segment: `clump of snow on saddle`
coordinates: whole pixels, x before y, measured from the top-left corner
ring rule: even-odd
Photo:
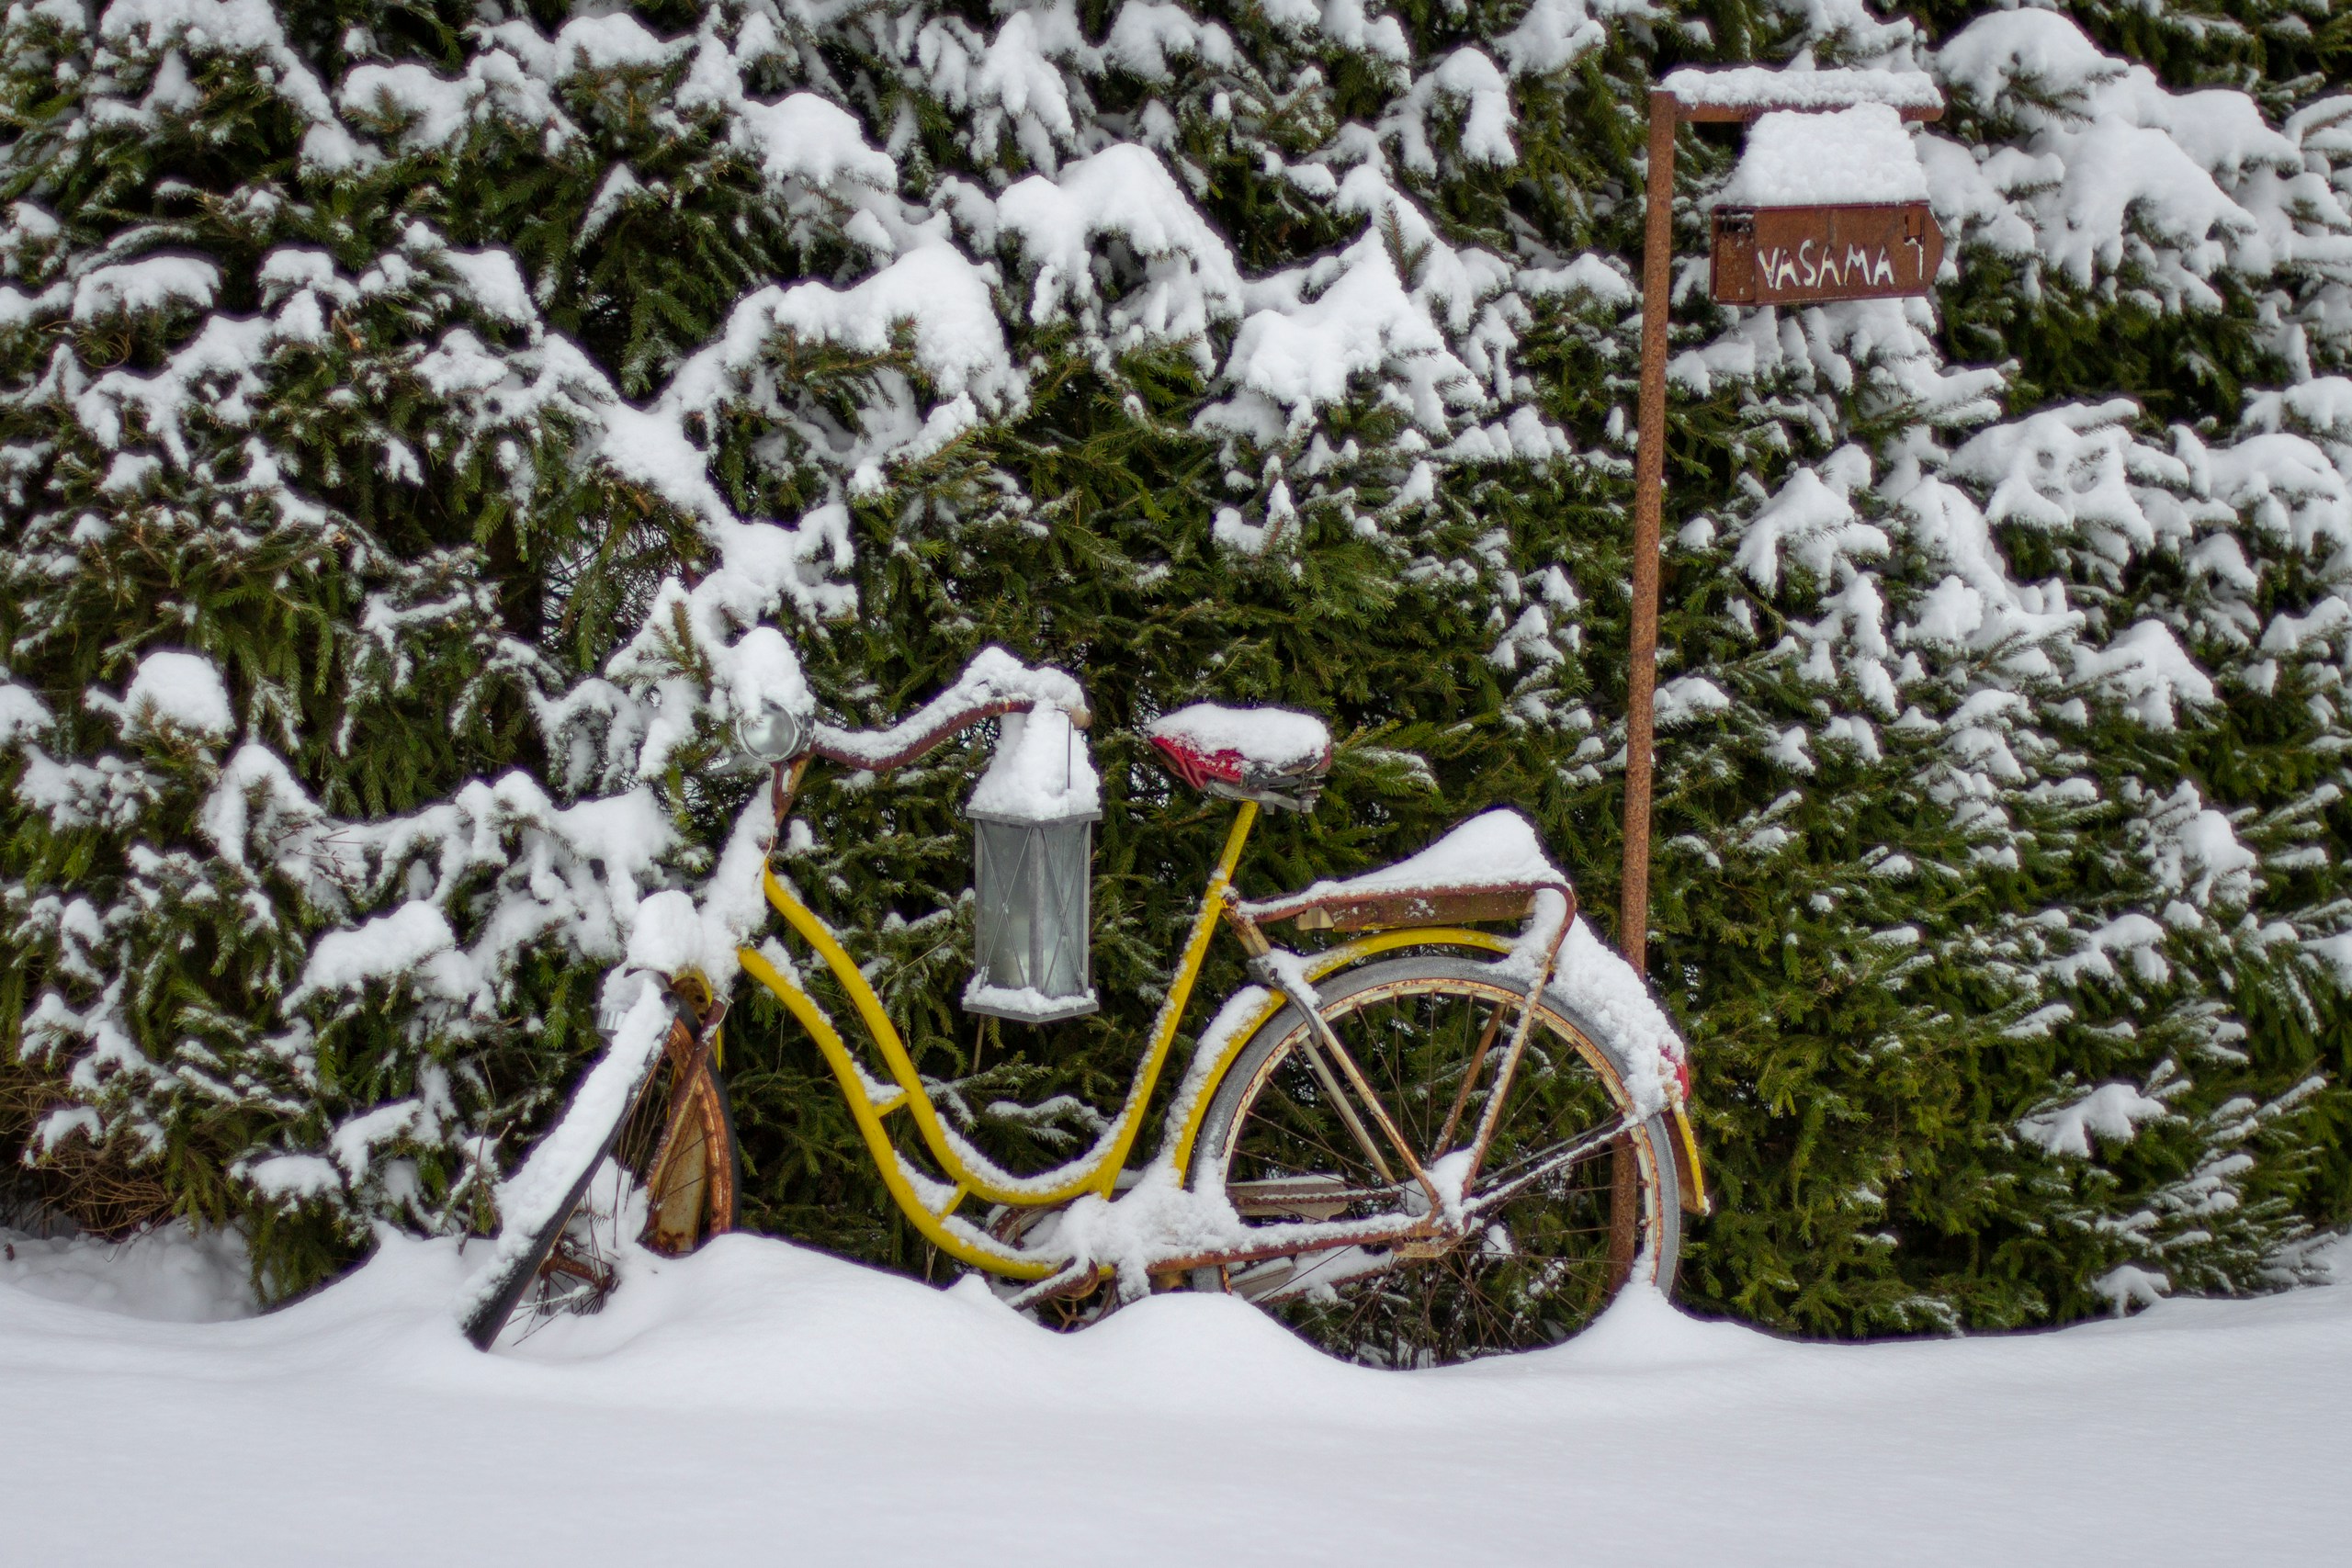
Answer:
[[[1888,203],[1927,199],[1929,188],[1910,135],[1894,108],[1876,102],[1830,112],[1770,113],[1759,118],[1749,130],[1741,160],[1717,198],[1722,204],[1739,207],[1836,203]]]
[[[1276,773],[1289,773],[1322,761],[1329,756],[1332,739],[1323,720],[1310,714],[1272,707],[1237,707],[1200,702],[1159,717],[1144,728],[1147,738],[1211,763],[1249,765]]]

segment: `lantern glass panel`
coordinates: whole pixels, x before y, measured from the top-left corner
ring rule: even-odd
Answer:
[[[1047,822],[1023,822],[976,818],[976,967],[963,1001],[967,1010],[1035,1023],[1091,1013],[1099,1005],[1091,983],[1091,815]]]

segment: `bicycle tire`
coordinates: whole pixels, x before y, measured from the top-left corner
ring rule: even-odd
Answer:
[[[1192,1271],[1193,1289],[1245,1295],[1325,1351],[1369,1365],[1431,1365],[1556,1343],[1588,1325],[1629,1276],[1645,1279],[1670,1294],[1681,1241],[1679,1171],[1665,1112],[1630,1123],[1600,1157],[1582,1158],[1498,1208],[1497,1224],[1431,1258],[1360,1247]],[[1415,1182],[1379,1179],[1335,1109],[1302,1047],[1310,1029],[1294,1005],[1278,1011],[1245,1043],[1212,1096],[1187,1175],[1195,1189],[1223,1185],[1248,1224],[1316,1218],[1366,1217],[1427,1204]],[[1478,959],[1421,953],[1366,965],[1319,983],[1320,1009],[1424,1163],[1464,1145],[1491,1089],[1492,1068],[1480,1067],[1484,1089],[1461,1088],[1479,1034],[1491,1041],[1484,1061],[1500,1060],[1525,987]],[[1615,1127],[1629,1114],[1627,1050],[1555,990],[1547,990],[1499,1119],[1494,1146],[1466,1198],[1474,1201],[1513,1159]],[[1316,1196],[1319,1190],[1346,1197],[1343,1210]],[[1635,1235],[1624,1239],[1626,1205],[1633,1206]],[[1452,1136],[1436,1147],[1458,1097]],[[1596,1165],[1609,1168],[1607,1188],[1592,1180]]]
[[[592,1222],[583,1236],[580,1221],[598,1178],[616,1172],[621,1185],[608,1209],[616,1223],[642,1197],[647,1219],[634,1239],[656,1251],[676,1255],[740,1223],[741,1155],[716,1051],[702,1051],[683,1002],[668,1036],[607,1127],[593,1134],[595,1150],[547,1221],[509,1248],[499,1277],[484,1281],[460,1322],[467,1339],[487,1351],[514,1319],[596,1311],[616,1280],[621,1244],[617,1225],[599,1235]],[[555,1137],[580,1111],[578,1089],[572,1104],[541,1141]],[[663,1230],[661,1220],[684,1209],[688,1218]],[[678,1152],[684,1145],[695,1153],[682,1164]],[[671,1190],[683,1179],[684,1194]],[[558,1276],[575,1281],[562,1288]],[[715,1144],[721,1158],[709,1158]]]

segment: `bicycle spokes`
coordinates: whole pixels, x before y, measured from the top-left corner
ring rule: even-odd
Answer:
[[[1496,981],[1404,977],[1327,1002],[1324,1016],[1414,1162],[1430,1174],[1438,1196],[1372,1158],[1332,1073],[1319,1070],[1304,1026],[1259,1062],[1227,1138],[1225,1192],[1246,1225],[1303,1244],[1287,1256],[1247,1258],[1225,1268],[1226,1287],[1275,1310],[1319,1344],[1363,1360],[1413,1363],[1552,1342],[1576,1331],[1605,1303],[1617,1281],[1611,1241],[1618,1207],[1611,1152],[1641,1130],[1566,1021],[1544,1009],[1526,1025],[1527,1002]],[[1472,1143],[1478,1128],[1492,1127],[1482,1174],[1472,1170]],[[1502,1072],[1508,1048],[1521,1034],[1515,1072]],[[1313,1247],[1307,1226],[1329,1239]]]

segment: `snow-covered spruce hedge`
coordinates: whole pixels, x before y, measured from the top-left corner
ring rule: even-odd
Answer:
[[[274,1291],[335,1268],[378,1218],[432,1231],[482,1224],[490,1184],[593,1045],[597,989],[649,892],[691,889],[716,953],[758,927],[755,780],[715,771],[731,718],[797,657],[835,719],[869,724],[912,705],[989,640],[1080,671],[1107,721],[1098,957],[1106,1016],[1024,1041],[959,1018],[969,751],[892,786],[820,790],[790,870],[862,943],[948,1101],[1008,1158],[1045,1158],[1088,1125],[1069,1086],[1111,1101],[1217,829],[1136,762],[1132,725],[1198,695],[1295,702],[1354,732],[1317,832],[1270,830],[1254,892],[1409,851],[1492,800],[1533,813],[1596,911],[1612,908],[1643,90],[1668,64],[1754,59],[1928,73],[1955,106],[1917,144],[1957,266],[1935,301],[1719,312],[1703,301],[1704,199],[1730,170],[1730,135],[1684,139],[1655,976],[1692,1039],[1721,1218],[1694,1238],[1686,1288],[1763,1321],[1841,1329],[2037,1321],[2169,1289],[2245,1289],[2293,1276],[2305,1225],[2344,1213],[2346,739],[2352,560],[2352,99],[2325,96],[2345,61],[2287,0],[2191,29],[2095,5],[1955,16],[1937,37],[1847,4],[1069,5],[260,5],[257,0],[19,1],[5,16],[8,209],[0,243],[0,448],[6,488],[6,1011],[17,1021],[0,1128],[58,1190],[128,1172],[181,1208],[242,1223]],[[759,1224],[915,1266],[807,1055],[746,995],[732,1045]]]

